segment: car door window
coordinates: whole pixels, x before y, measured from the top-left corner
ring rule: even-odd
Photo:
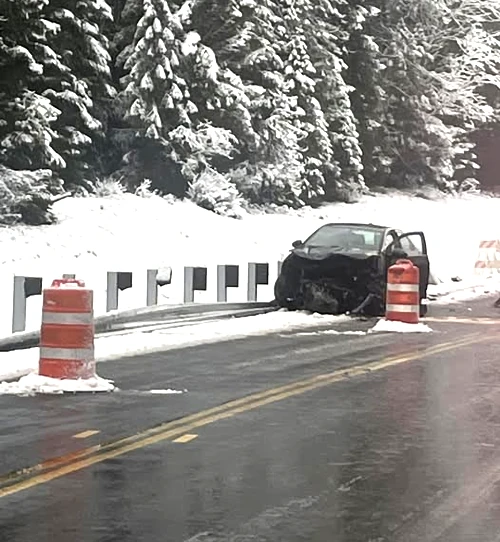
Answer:
[[[397,238],[395,234],[391,231],[389,231],[387,235],[385,237],[384,242],[382,247],[382,251],[385,251]]]
[[[426,254],[422,245],[422,237],[417,234],[407,236],[400,238],[401,247],[406,253],[409,256],[416,256]]]

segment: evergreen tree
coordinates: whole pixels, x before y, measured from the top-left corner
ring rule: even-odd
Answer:
[[[56,124],[58,135],[55,145],[59,152],[65,158],[66,166],[62,174],[67,183],[75,185],[83,184],[90,187],[101,169],[97,149],[102,149],[106,128],[106,116],[110,106],[110,102],[116,93],[111,81],[109,43],[103,31],[112,19],[111,7],[104,0],[50,0],[44,12],[47,18],[59,29],[53,40],[53,46],[60,55],[65,67],[63,71],[47,73],[51,81],[44,93],[62,113]]]
[[[138,24],[134,39],[134,50],[125,63],[124,68],[129,71],[128,82],[124,92],[128,107],[126,116],[135,125],[143,131],[146,138],[157,140],[179,125],[189,126],[191,122],[190,116],[198,111],[196,106],[190,99],[187,82],[180,74],[182,39],[183,30],[181,24],[173,15],[166,0],[144,0],[144,13]]]
[[[185,193],[186,185],[175,157],[168,157],[172,150],[167,139],[169,132],[179,125],[191,126],[191,115],[196,112],[196,107],[189,98],[189,92],[180,65],[183,60],[181,50],[184,31],[180,22],[173,14],[166,0],[143,0],[140,15],[136,25],[132,43],[126,43],[127,36],[123,34],[118,42],[124,48],[117,55],[117,69],[123,71],[122,85],[123,89],[118,96],[125,121],[134,129],[133,136],[126,142],[124,159],[126,164],[122,171],[132,183],[142,182],[141,172],[151,179],[154,187],[179,195]],[[132,24],[137,16],[137,2],[128,1],[122,14],[128,25]]]
[[[42,92],[50,69],[60,72],[64,70],[59,58],[50,45],[57,28],[41,15],[47,2],[43,0],[0,0],[0,70],[2,74],[0,81],[0,161],[10,167],[17,169],[29,169],[50,168],[57,171],[65,167],[65,161],[54,147],[54,139],[58,136],[53,125],[61,113]]]
[[[112,70],[115,75],[114,82],[118,86],[121,77],[125,76],[124,64],[133,51],[134,41],[134,37],[138,21],[141,17],[143,10],[142,0],[111,0],[110,3],[113,15],[112,36],[110,47],[112,59]]]
[[[455,188],[461,180],[456,171],[466,168],[472,175],[476,167],[471,136],[475,130],[494,118],[494,111],[486,101],[482,91],[488,83],[498,87],[498,32],[493,24],[499,17],[499,2],[486,3],[479,0],[443,0],[439,2],[424,0],[417,4],[408,0],[398,0],[385,4],[381,16],[377,18],[374,30],[384,66],[384,93],[381,129],[379,133],[380,153],[387,172],[388,184],[396,187],[434,184],[442,188]]]
[[[243,0],[235,0],[231,2],[216,2],[211,9],[204,9],[206,16],[203,33],[204,38],[217,52],[220,65],[234,74],[242,81],[248,101],[240,100],[241,105],[248,113],[248,133],[254,133],[252,152],[242,156],[244,160],[230,172],[230,176],[244,194],[252,201],[258,203],[272,202],[300,205],[304,190],[303,142],[308,134],[303,123],[304,111],[300,109],[290,78],[285,72],[286,61],[292,53],[289,44],[291,25],[283,20],[284,7],[272,0],[256,3]]]
[[[361,172],[361,154],[355,120],[350,109],[349,88],[343,78],[344,67],[338,40],[340,13],[334,9],[334,2],[301,0],[250,2],[243,0],[234,0],[230,2],[202,2],[206,41],[216,50],[220,64],[230,69],[241,78],[252,101],[248,109],[253,126],[258,136],[258,145],[252,157],[237,168],[233,176],[244,192],[256,202],[270,201],[295,205],[317,201],[328,195],[329,199],[344,198],[354,191],[364,188]]]
[[[329,139],[323,162],[323,175],[325,179],[325,195],[327,199],[350,200],[365,189],[363,175],[362,152],[357,122],[352,107],[351,94],[354,89],[347,80],[346,48],[351,29],[349,22],[353,19],[359,21],[360,15],[356,7],[342,0],[319,0],[313,3],[309,16],[304,18],[305,31],[310,43],[311,57],[316,70],[316,94],[323,113],[323,132]]]
[[[226,168],[234,157],[236,140],[231,130],[231,122],[237,115],[241,93],[238,88],[239,82],[231,73],[221,71],[212,49],[203,42],[199,33],[193,29],[189,2],[182,5],[178,11],[173,11],[166,0],[143,0],[143,14],[138,22],[133,43],[133,51],[124,64],[126,75],[123,80],[125,87],[120,96],[125,112],[125,117],[136,130],[136,137],[126,158],[133,168],[150,158],[153,150],[158,156],[156,174],[148,175],[156,188],[182,195],[190,183],[208,167]],[[240,114],[239,125],[245,126],[244,117]]]
[[[386,91],[384,87],[385,67],[379,46],[377,42],[375,32],[377,20],[381,13],[378,0],[363,0],[357,1],[351,0],[343,21],[343,28],[346,35],[345,46],[345,59],[347,67],[345,75],[345,81],[352,89],[350,96],[352,114],[356,120],[359,134],[359,143],[362,150],[363,175],[366,185],[371,186],[383,183],[389,171],[380,143],[384,132],[384,102],[386,98]]]

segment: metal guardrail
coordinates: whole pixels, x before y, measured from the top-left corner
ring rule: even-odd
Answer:
[[[118,332],[128,332],[143,328],[150,331],[167,327],[180,327],[186,325],[198,324],[219,319],[257,315],[274,311],[278,308],[275,304],[266,302],[245,302],[241,303],[220,302],[207,304],[197,303],[177,305],[159,305],[151,307],[146,307],[97,316],[94,320],[96,335],[108,334]],[[37,347],[40,341],[40,330],[27,332],[20,332],[0,339],[0,353]]]

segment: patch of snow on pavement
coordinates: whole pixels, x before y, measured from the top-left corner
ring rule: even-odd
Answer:
[[[403,322],[386,320],[387,319],[383,318],[376,323],[374,327],[369,330],[368,333],[379,332],[392,332],[403,333],[426,332],[433,332],[432,328],[421,322],[420,323],[412,324]]]
[[[114,391],[115,387],[112,381],[101,378],[97,376],[89,379],[56,379],[42,376],[33,372],[14,382],[0,382],[0,395],[14,395],[29,396],[37,394],[51,394],[76,393],[84,392],[88,393],[99,392],[109,392]]]
[[[233,340],[287,330],[300,330],[327,324],[335,325],[341,322],[349,321],[350,317],[343,315],[337,316],[331,315],[313,314],[303,311],[292,312],[285,310],[273,312],[257,316],[244,317],[178,328],[169,328],[152,332],[145,332],[137,331],[133,333],[108,337],[96,340],[96,358],[100,361],[105,361],[147,353],[162,352],[177,348],[217,342],[224,340]]]
[[[184,393],[188,390],[183,390],[163,389],[153,389],[148,391],[148,393],[156,395],[161,395],[180,394]]]
[[[365,331],[358,330],[358,331],[351,330],[346,331],[326,330],[320,330],[322,331],[304,332],[295,333],[294,336],[312,336],[335,335],[366,335]]]

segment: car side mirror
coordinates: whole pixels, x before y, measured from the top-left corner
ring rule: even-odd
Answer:
[[[292,247],[295,248],[297,248],[303,245],[303,242],[300,240],[296,240],[292,243]]]

